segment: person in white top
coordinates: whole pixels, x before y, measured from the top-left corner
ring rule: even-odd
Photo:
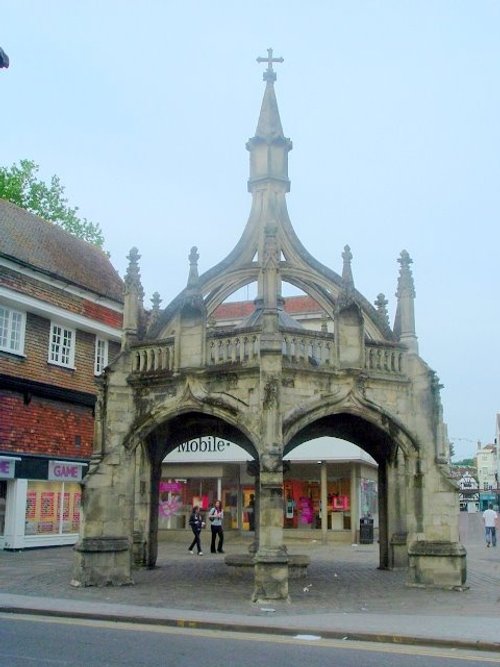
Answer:
[[[498,518],[497,513],[493,509],[493,505],[490,503],[487,510],[483,511],[483,519],[485,527],[485,532],[486,546],[490,548],[490,544],[494,547],[496,547],[496,522]]]
[[[221,501],[217,500],[209,512],[209,518],[211,525],[211,553],[224,553],[223,546],[224,539],[223,524],[223,511]],[[218,544],[216,550],[216,539],[218,536]]]

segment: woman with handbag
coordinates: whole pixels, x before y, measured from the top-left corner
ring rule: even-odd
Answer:
[[[200,536],[201,530],[205,525],[202,519],[202,517],[199,511],[199,506],[195,505],[190,516],[189,523],[194,534],[194,538],[191,544],[188,549],[191,554],[194,554],[193,550],[195,545],[196,545],[199,557],[203,555],[201,544]]]
[[[224,537],[223,528],[223,511],[221,501],[217,500],[214,506],[210,509],[209,518],[211,525],[211,553],[224,553],[223,546]],[[218,540],[217,551],[216,548],[216,540],[218,536]]]

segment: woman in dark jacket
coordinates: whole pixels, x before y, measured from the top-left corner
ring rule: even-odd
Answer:
[[[193,555],[193,549],[196,544],[198,555],[203,555],[202,551],[201,546],[200,536],[201,530],[205,525],[199,512],[199,506],[195,505],[190,516],[189,523],[194,534],[194,538],[189,548],[189,552]]]

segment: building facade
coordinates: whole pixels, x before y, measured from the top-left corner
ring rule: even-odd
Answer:
[[[460,491],[459,495],[460,503],[460,511],[472,513],[479,512],[480,508],[480,495],[479,484],[471,472],[465,469],[458,480],[458,483]]]
[[[99,379],[109,361],[118,354],[123,312],[123,283],[104,252],[80,239],[4,200],[0,200],[0,548],[13,549],[75,543],[80,525],[81,480],[87,468],[92,451],[95,403]]]
[[[481,511],[487,509],[489,503],[498,505],[498,470],[497,445],[493,444],[489,444],[482,447],[479,442],[476,457],[480,495],[480,501]]]
[[[282,491],[284,500],[282,521],[285,532],[318,538],[324,528],[328,541],[359,542],[360,521],[367,519],[373,522],[374,531],[378,528],[378,472],[376,462],[365,452],[351,443],[334,438],[317,438],[296,448],[287,459]],[[255,500],[258,496],[255,484],[254,461],[247,452],[236,444],[222,438],[208,436],[197,438],[181,444],[163,460],[160,484],[159,517],[159,538],[168,541],[170,531],[187,528],[192,505],[198,505],[204,513],[220,498],[224,509],[226,530],[251,531],[255,530]],[[326,498],[326,525],[322,520],[322,498]]]

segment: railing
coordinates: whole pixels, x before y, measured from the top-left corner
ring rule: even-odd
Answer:
[[[285,331],[282,335],[282,355],[286,366],[333,368],[337,367],[336,354],[333,334],[329,333]],[[208,332],[206,342],[206,365],[211,366],[231,364],[252,364],[260,358],[260,331],[241,330],[233,333],[215,331]],[[154,343],[131,345],[132,363],[132,372],[136,374],[162,372],[175,370],[175,343],[174,336]],[[365,341],[365,370],[377,373],[396,375],[404,375],[404,348],[395,344]]]
[[[258,359],[260,354],[260,338],[258,332],[240,332],[236,334],[218,333],[210,333],[207,338],[207,365],[211,366],[215,365],[231,363],[236,363],[240,364],[249,363]]]
[[[154,343],[133,345],[131,348],[132,360],[132,372],[137,373],[144,373],[162,371],[172,371],[174,368],[174,353],[175,349],[174,342],[174,337]]]
[[[285,361],[292,365],[305,365],[325,367],[335,367],[335,355],[334,340],[332,334],[309,334],[293,332],[284,332],[283,336],[282,353]]]
[[[404,351],[401,347],[388,345],[383,343],[379,343],[372,341],[365,342],[365,368],[370,371],[374,371],[384,373],[400,375],[404,373]]]

